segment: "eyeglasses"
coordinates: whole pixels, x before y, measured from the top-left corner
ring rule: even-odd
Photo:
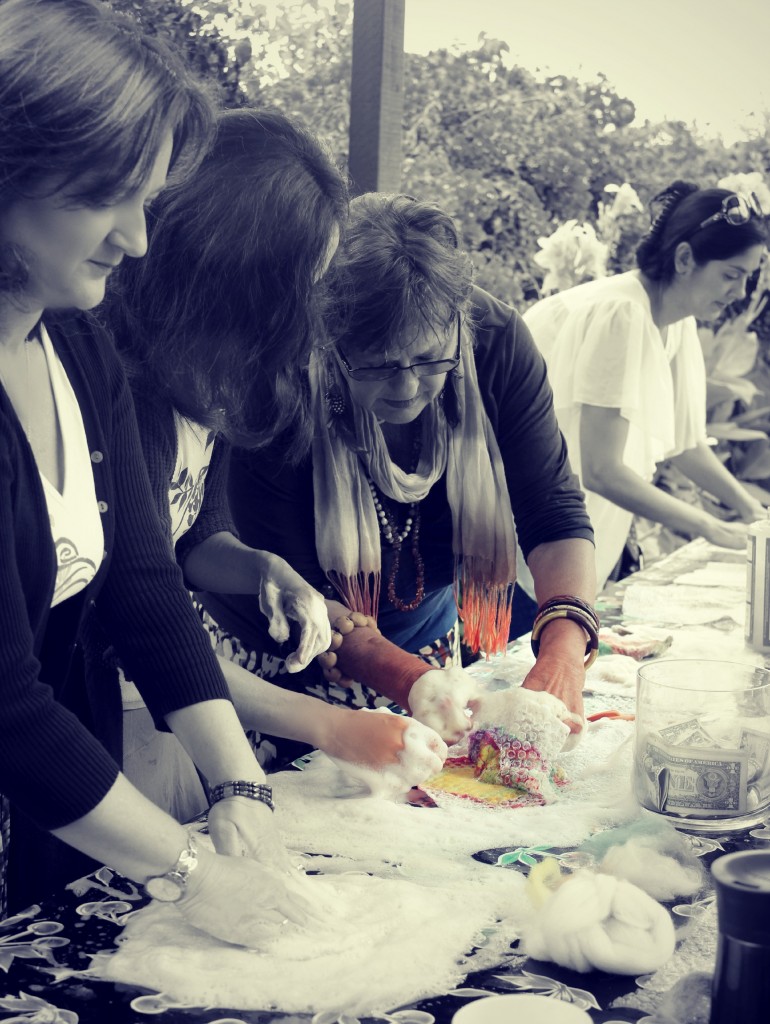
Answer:
[[[402,372],[413,371],[417,377],[423,377],[437,375],[450,372],[459,366],[461,355],[461,320],[458,314],[457,321],[457,348],[455,357],[429,361],[417,362],[407,366],[387,365],[353,368],[339,345],[335,348],[349,377],[353,380],[361,382],[371,382],[392,379]]]
[[[721,209],[701,222],[698,230],[724,219],[730,226],[739,226],[748,223],[752,216],[764,217],[764,214],[756,194],[733,193],[723,199]]]

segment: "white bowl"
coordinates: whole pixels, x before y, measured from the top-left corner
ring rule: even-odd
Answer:
[[[590,1016],[573,1004],[549,997],[527,993],[494,995],[476,1000],[463,1006],[452,1018],[452,1024],[534,1024],[591,1024]]]

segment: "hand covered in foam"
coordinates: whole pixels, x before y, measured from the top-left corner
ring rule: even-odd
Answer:
[[[198,843],[198,866],[189,876],[186,895],[174,906],[197,928],[227,942],[254,948],[275,935],[286,921],[302,925],[306,923],[308,906],[301,896],[291,891],[280,875],[248,859],[223,856],[201,847]]]
[[[598,969],[613,973],[635,975],[655,971],[672,956],[675,946],[675,932],[670,916],[663,907],[632,883],[607,875],[594,873],[586,869],[569,876],[545,901],[531,921],[522,928],[522,951],[534,958],[553,962],[580,972]]]
[[[266,804],[243,796],[233,796],[218,801],[211,806],[208,816],[208,825],[211,838],[217,852],[232,857],[248,857],[267,867],[282,871],[290,871],[290,859],[276,828],[274,814]]]
[[[329,755],[346,781],[353,782],[369,793],[395,799],[440,771],[447,756],[447,746],[434,730],[411,718],[393,713],[386,708],[379,708],[374,711],[364,709],[354,712],[363,735],[371,736],[384,731],[391,737],[383,743],[381,736],[375,739],[380,755],[386,754],[379,764],[374,765],[371,756],[358,763]],[[392,742],[394,736],[398,737],[399,747]]]
[[[479,689],[478,682],[461,668],[431,669],[418,678],[412,685],[408,695],[409,707],[414,718],[433,729],[450,745],[458,742],[472,729],[468,707],[472,708]]]
[[[289,638],[289,619],[297,622],[300,628],[300,637],[295,651],[286,657],[286,668],[288,672],[297,672],[307,667],[316,656],[329,648],[331,641],[331,629],[325,602],[321,594],[312,587],[279,556],[262,553],[265,557],[259,592],[259,607],[268,620],[270,636],[278,643],[285,643]]]
[[[411,720],[405,716],[391,713],[363,714],[358,710],[343,708],[334,708],[334,727],[321,745],[321,749],[332,758],[380,770],[397,763],[405,747],[405,735]]]
[[[565,740],[563,750],[570,750],[580,741],[585,724],[582,690],[585,678],[585,672],[582,665],[569,658],[565,658],[546,650],[542,650],[535,664],[524,679],[523,687],[532,691],[550,695],[559,700],[564,710],[562,719],[568,727],[571,735]]]
[[[567,780],[556,761],[570,732],[564,720],[569,713],[562,701],[547,692],[533,692],[520,685],[502,689],[481,691],[475,702],[473,729],[469,737],[468,754],[477,775],[482,781],[522,791],[547,803],[557,798],[559,786]]]

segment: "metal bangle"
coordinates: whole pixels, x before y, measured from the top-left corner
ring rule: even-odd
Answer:
[[[536,658],[539,654],[540,644],[539,637],[545,627],[551,622],[564,618],[573,621],[584,629],[589,638],[586,646],[584,667],[589,667],[598,656],[598,633],[593,620],[581,609],[575,607],[562,605],[539,612],[535,619],[531,635],[531,647]]]
[[[225,799],[236,796],[241,796],[264,803],[273,811],[275,810],[272,795],[272,788],[265,784],[242,780],[223,782],[210,789],[209,796],[210,805]]]

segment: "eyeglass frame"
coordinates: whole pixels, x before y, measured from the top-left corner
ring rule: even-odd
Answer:
[[[346,372],[352,380],[364,383],[372,383],[394,379],[400,372],[413,371],[417,377],[437,376],[442,373],[450,373],[458,367],[461,361],[462,327],[461,315],[457,314],[457,353],[455,357],[438,360],[430,360],[418,362],[405,366],[388,366],[384,365],[368,367],[352,367],[347,357],[339,345],[335,345],[335,349]],[[368,377],[360,377],[355,375],[367,371],[383,372],[387,371],[386,376]],[[442,363],[442,368],[420,373],[418,367],[435,367]]]
[[[762,218],[765,216],[758,198],[754,192],[749,193],[733,192],[722,200],[720,210],[708,217],[699,224],[698,230],[723,220],[730,226],[741,226],[750,222],[752,215]],[[739,211],[742,204],[745,204],[746,216],[739,220],[731,220],[729,214],[729,204],[736,202]]]

